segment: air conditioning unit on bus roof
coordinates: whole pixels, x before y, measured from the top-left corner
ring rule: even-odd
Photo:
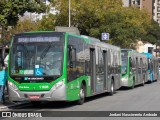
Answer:
[[[84,35],[81,35],[82,37],[90,39],[94,41],[101,41],[99,39],[92,37]]]
[[[68,27],[56,26],[55,29],[56,32],[65,32],[73,34],[80,35],[80,33],[78,29],[79,28],[73,27]]]

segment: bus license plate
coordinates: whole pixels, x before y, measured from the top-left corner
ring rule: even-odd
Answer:
[[[40,98],[40,96],[38,95],[30,95],[29,98],[31,100],[39,100]]]

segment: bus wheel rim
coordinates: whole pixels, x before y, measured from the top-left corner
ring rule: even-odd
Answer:
[[[84,92],[83,88],[81,88],[80,93],[80,98],[83,99],[84,97]]]
[[[112,82],[111,87],[111,91],[112,93],[114,89],[113,84]]]

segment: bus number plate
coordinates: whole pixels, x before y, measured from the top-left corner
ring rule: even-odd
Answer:
[[[38,95],[30,95],[29,98],[31,100],[39,100],[40,98],[40,96]]]

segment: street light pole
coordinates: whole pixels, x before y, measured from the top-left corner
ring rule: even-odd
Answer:
[[[70,0],[69,1],[69,27],[71,26],[71,22],[70,9]]]

